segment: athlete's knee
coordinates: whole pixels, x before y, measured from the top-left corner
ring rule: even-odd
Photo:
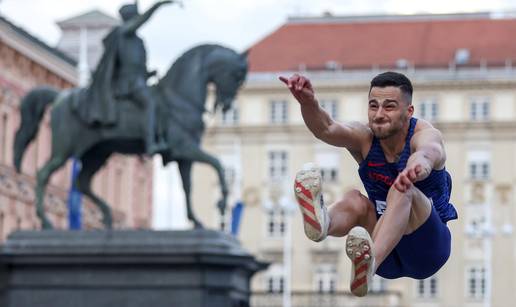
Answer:
[[[342,199],[335,204],[335,208],[340,211],[345,211],[353,214],[357,216],[364,216],[368,214],[368,210],[369,210],[373,207],[369,205],[368,200],[364,195],[362,195],[360,191],[354,189],[345,193]]]
[[[387,208],[390,204],[395,203],[404,203],[410,206],[412,205],[412,201],[414,197],[415,191],[416,188],[413,185],[404,192],[401,192],[394,187],[394,185],[390,187],[390,188],[387,195]],[[408,202],[406,201],[402,201],[404,200],[408,200]]]

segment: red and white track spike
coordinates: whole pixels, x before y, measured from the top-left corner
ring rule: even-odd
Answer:
[[[310,239],[317,242],[323,240],[327,235],[329,224],[329,216],[322,198],[322,181],[320,171],[314,164],[310,163],[304,165],[302,170],[297,173],[295,178],[294,189],[296,199],[302,214],[305,234]]]
[[[368,292],[374,273],[375,267],[374,269],[375,263],[373,251],[373,242],[367,230],[360,226],[356,226],[350,230],[346,242],[346,252],[352,263],[350,289],[353,294],[357,296],[365,296]]]

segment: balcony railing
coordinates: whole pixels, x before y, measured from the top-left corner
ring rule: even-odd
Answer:
[[[291,298],[292,307],[357,307],[355,306],[366,307],[396,307],[401,306],[401,294],[398,292],[387,291],[383,292],[375,292],[369,293],[366,297],[358,298],[347,292],[321,293],[308,291],[294,291]],[[283,300],[282,293],[253,292],[251,299],[251,307],[283,307]]]

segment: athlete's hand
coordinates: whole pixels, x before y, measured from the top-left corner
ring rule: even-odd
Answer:
[[[292,94],[301,105],[316,105],[318,104],[315,98],[315,94],[313,88],[309,79],[308,78],[298,74],[294,74],[289,78],[282,76],[278,77],[289,89]]]
[[[400,192],[404,193],[412,187],[413,183],[423,180],[429,176],[431,170],[421,164],[412,164],[414,165],[409,165],[401,172],[399,174],[394,183],[394,187]]]
[[[400,172],[395,180],[393,185],[395,189],[402,193],[406,192],[412,187],[413,183],[410,179],[405,169],[404,171]]]

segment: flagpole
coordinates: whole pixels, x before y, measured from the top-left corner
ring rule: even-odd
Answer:
[[[283,307],[292,307],[292,287],[291,289],[292,276],[292,219],[294,212],[295,206],[292,201],[287,195],[288,187],[285,185],[282,192],[282,196],[280,200],[280,205],[284,213],[285,233],[284,232],[283,257],[284,283],[283,296]]]
[[[81,167],[80,161],[74,158],[72,164],[72,171],[70,189],[68,199],[69,223],[69,229],[78,230],[82,229],[81,208],[81,195],[76,184],[76,179],[79,174]],[[87,52],[88,47],[87,38],[87,28],[83,26],[80,29],[80,35],[79,58],[78,64],[79,84],[80,87],[84,87],[87,85],[89,77],[88,56]]]

